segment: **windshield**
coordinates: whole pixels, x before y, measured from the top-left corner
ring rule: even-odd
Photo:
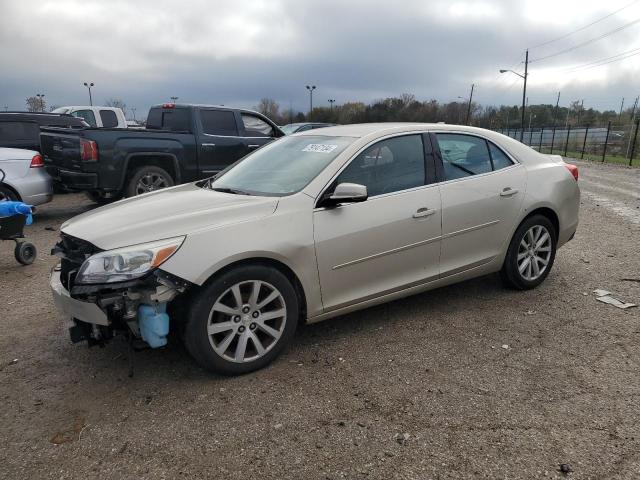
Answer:
[[[282,196],[292,194],[301,190],[338,156],[347,146],[354,142],[355,138],[349,137],[307,136],[297,136],[295,137],[284,137],[263,147],[234,165],[220,176],[203,185],[212,189],[231,193],[255,195],[268,195]]]
[[[296,129],[301,125],[299,124],[290,124],[280,127],[283,132],[287,135],[294,133]]]

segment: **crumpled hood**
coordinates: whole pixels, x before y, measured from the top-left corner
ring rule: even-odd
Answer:
[[[186,235],[199,230],[217,227],[263,217],[272,214],[277,207],[278,199],[274,197],[263,197],[229,194],[198,187],[191,183],[123,200],[74,217],[62,225],[61,232],[88,241],[97,247],[106,250],[178,236]]]

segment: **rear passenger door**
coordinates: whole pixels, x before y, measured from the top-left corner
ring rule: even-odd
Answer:
[[[482,137],[459,133],[438,133],[432,135],[436,141],[442,203],[442,245],[440,267],[442,276],[451,275],[488,262],[500,254],[508,241],[519,215],[526,189],[526,171],[524,166],[514,161],[494,143]]]
[[[278,136],[278,132],[275,127],[263,119],[255,115],[249,113],[241,112],[240,115],[241,125],[247,154],[270,142]]]
[[[210,176],[222,170],[246,154],[246,147],[245,140],[240,134],[238,126],[236,113],[232,110],[202,108],[198,110],[199,133],[198,144],[198,160],[200,172],[203,177]]]
[[[92,127],[96,128],[98,125],[94,114],[92,110],[78,110],[73,112],[70,114],[76,117],[81,118],[86,122]]]

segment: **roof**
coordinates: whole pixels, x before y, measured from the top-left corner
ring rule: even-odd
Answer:
[[[441,123],[423,123],[401,122],[388,122],[384,123],[368,123],[345,125],[341,125],[325,127],[320,130],[310,130],[294,134],[297,135],[309,135],[361,137],[377,134],[418,131],[423,131],[429,129],[438,130],[465,131],[471,133],[485,133],[489,131],[480,128],[461,125],[453,125]]]

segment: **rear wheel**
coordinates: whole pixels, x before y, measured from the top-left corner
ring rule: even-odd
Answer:
[[[126,196],[131,197],[157,190],[173,186],[174,185],[174,181],[171,175],[165,170],[157,166],[149,165],[148,165],[137,168],[131,177],[126,190]]]
[[[501,277],[507,286],[522,290],[534,288],[543,282],[549,273],[553,265],[556,253],[557,243],[557,235],[554,226],[548,218],[542,215],[534,215],[523,222],[516,231],[511,241],[501,272]]]
[[[15,247],[14,254],[15,257],[18,262],[24,265],[29,265],[33,263],[37,255],[37,251],[35,245],[29,242],[17,242]]]
[[[14,192],[8,188],[0,185],[0,201],[19,201],[19,199],[15,192]]]
[[[185,332],[185,344],[190,353],[202,367],[208,370],[228,375],[244,374],[261,368],[273,361],[292,339],[299,319],[299,308],[297,296],[293,287],[285,275],[272,268],[257,265],[239,267],[220,276],[201,290],[190,307]]]

